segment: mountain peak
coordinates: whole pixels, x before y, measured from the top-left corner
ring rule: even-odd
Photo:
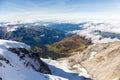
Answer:
[[[35,80],[39,80],[38,79],[41,78],[45,80],[47,79],[48,80],[47,78],[50,78],[48,77],[45,78],[44,75],[40,74],[42,73],[49,74],[47,73],[51,74],[49,67],[43,62],[41,62],[43,61],[39,59],[39,55],[36,53],[32,53],[34,52],[30,51],[30,47],[23,43],[16,42],[16,41],[0,40],[0,77],[4,80],[16,80],[17,77],[18,79],[19,80],[28,80],[32,79],[33,80],[34,77],[34,80],[36,75],[37,77],[38,78]],[[10,72],[13,72],[11,75]],[[38,73],[39,71],[39,75]]]

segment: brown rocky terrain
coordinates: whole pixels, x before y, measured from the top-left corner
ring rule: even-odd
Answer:
[[[120,42],[114,42],[112,43],[96,44],[90,46],[82,52],[77,52],[77,54],[76,54],[68,59],[68,65],[69,65],[71,70],[75,71],[77,73],[84,73],[82,74],[93,79],[94,80],[120,80]]]

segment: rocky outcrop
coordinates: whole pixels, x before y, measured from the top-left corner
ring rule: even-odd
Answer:
[[[84,69],[89,76],[90,77],[94,80],[120,80],[120,42],[112,42],[114,43],[99,44],[95,44],[90,46],[85,50],[83,52],[79,52],[75,55],[71,57],[68,59],[69,65],[71,69],[78,71],[76,72],[80,72]],[[76,65],[77,66],[76,69],[73,69]],[[80,68],[84,68],[82,70],[78,69]]]
[[[24,63],[23,63],[26,67],[30,67],[34,69],[35,71],[40,72],[46,74],[51,74],[51,72],[49,68],[46,63],[45,63],[41,60],[40,59],[38,54],[31,51],[26,50],[28,49],[22,48],[8,48],[8,50],[16,54],[20,57],[21,60],[24,60]]]

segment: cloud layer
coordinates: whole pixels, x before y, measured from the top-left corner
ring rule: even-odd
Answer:
[[[120,24],[118,23],[97,23],[89,22],[85,24],[84,24],[81,30],[73,31],[73,33],[76,33],[80,35],[85,36],[85,38],[89,39],[90,38],[91,39],[93,43],[106,43],[110,42],[119,41],[120,39]]]

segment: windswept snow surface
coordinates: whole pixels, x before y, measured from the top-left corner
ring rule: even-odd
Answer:
[[[64,78],[52,75],[48,75],[37,72],[31,68],[27,67],[23,64],[24,60],[23,59],[22,61],[18,55],[11,52],[6,49],[9,48],[23,48],[30,49],[30,47],[25,44],[13,41],[1,40],[0,41],[0,78],[2,78],[2,80],[67,80]],[[1,59],[1,57],[2,57],[8,60],[9,61],[11,62],[8,63]]]
[[[117,41],[120,41],[120,23],[116,22],[117,23],[113,22],[115,23],[109,22],[98,23],[96,22],[87,22],[85,25],[84,23],[81,30],[76,30],[71,33],[76,33],[80,35],[86,37],[84,38],[88,38],[91,39],[93,43],[105,43]]]

